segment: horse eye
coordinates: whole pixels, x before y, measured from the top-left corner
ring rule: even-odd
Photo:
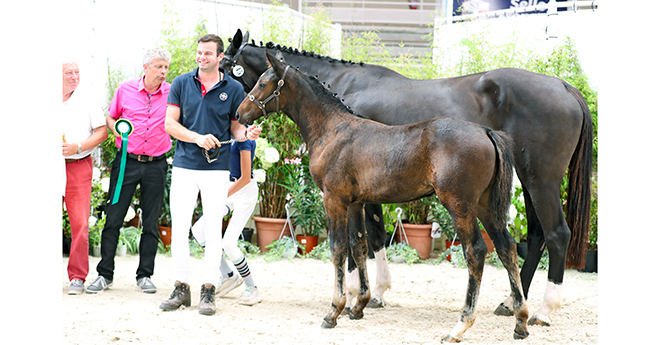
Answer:
[[[266,86],[266,84],[264,83],[260,83],[259,86],[261,89],[265,88]]]

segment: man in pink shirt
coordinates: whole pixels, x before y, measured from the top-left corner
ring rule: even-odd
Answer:
[[[153,273],[159,238],[158,227],[158,220],[163,202],[168,164],[165,158],[172,145],[170,135],[165,132],[164,122],[166,111],[166,104],[170,89],[170,84],[165,82],[171,57],[169,52],[161,48],[147,50],[143,59],[144,77],[119,84],[109,108],[109,114],[106,118],[107,124],[117,137],[118,152],[112,166],[106,213],[106,222],[102,233],[101,248],[101,260],[97,266],[98,278],[87,288],[86,293],[95,294],[112,286],[114,269],[114,259],[120,230],[138,183],[140,187],[140,203],[143,229],[139,247],[140,260],[136,274],[137,286],[145,293],[155,293],[157,289],[150,279]],[[130,121],[133,126],[133,131],[127,138],[127,154],[123,178],[117,202],[113,204],[122,158],[122,137],[115,129],[115,123],[120,118]]]

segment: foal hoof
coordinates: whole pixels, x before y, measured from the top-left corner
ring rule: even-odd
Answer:
[[[337,324],[335,320],[335,322],[332,322],[326,319],[324,319],[322,323],[321,328],[328,329],[334,328],[336,325]]]
[[[445,343],[445,342],[450,343],[456,343],[461,342],[461,339],[455,338],[450,335],[449,335],[445,337],[442,342]]]
[[[529,336],[529,332],[525,331],[515,331],[513,336],[515,340],[525,339],[526,338]]]
[[[538,314],[535,314],[529,319],[527,324],[530,325],[549,326],[551,325],[549,319],[545,320],[541,318]]]
[[[502,316],[513,316],[514,314],[513,310],[505,305],[504,303],[501,303],[496,309],[494,312],[495,315]]]
[[[385,305],[385,300],[380,297],[372,297],[366,307],[369,308],[383,308]]]
[[[364,317],[364,313],[362,312],[356,313],[352,310],[350,310],[349,313],[349,318],[352,320],[362,319]]]

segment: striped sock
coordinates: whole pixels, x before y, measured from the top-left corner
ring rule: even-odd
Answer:
[[[256,287],[247,263],[244,256],[241,256],[237,261],[233,262],[239,274],[240,274],[244,281],[247,286]]]

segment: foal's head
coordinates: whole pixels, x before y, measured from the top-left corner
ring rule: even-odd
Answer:
[[[287,96],[280,93],[285,87],[284,82],[289,66],[270,54],[266,53],[270,66],[260,77],[253,88],[242,102],[237,110],[237,115],[239,123],[244,124],[251,124],[261,116],[268,117],[269,114],[277,112],[286,106]]]

